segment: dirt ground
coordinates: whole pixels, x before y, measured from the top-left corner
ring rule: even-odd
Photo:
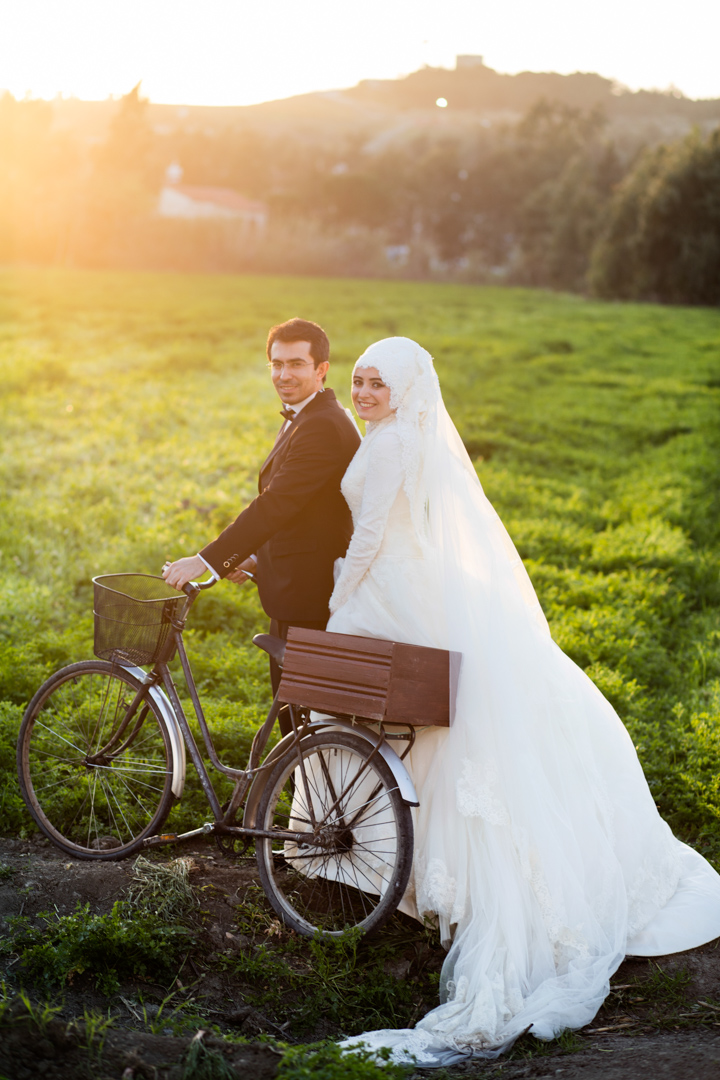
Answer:
[[[199,1016],[198,1031],[172,1034],[151,1019],[158,1014],[166,988],[145,980],[142,986],[126,985],[109,998],[99,993],[88,979],[76,979],[55,997],[60,1011],[39,1030],[23,1023],[4,1025],[0,1042],[0,1080],[26,1080],[89,1076],[101,1080],[182,1080],[190,1051],[223,1058],[232,1073],[247,1080],[271,1080],[282,1055],[267,1037],[291,1041],[281,1017],[249,1006],[237,984],[210,961],[248,946],[237,932],[238,908],[247,887],[257,881],[254,863],[233,861],[208,844],[172,853],[193,856],[192,886],[202,898],[203,917],[200,962],[190,960],[183,979],[193,981]],[[546,1046],[526,1037],[508,1055],[494,1062],[470,1062],[443,1073],[443,1077],[561,1078],[565,1080],[616,1080],[627,1077],[681,1080],[720,1080],[720,949],[717,942],[688,953],[654,960],[627,960],[616,974],[611,995],[593,1023],[567,1041]],[[12,915],[34,917],[43,910],[70,915],[80,901],[102,915],[125,896],[133,875],[133,861],[98,863],[74,861],[45,841],[0,841],[0,935],[8,935]],[[88,1054],[86,1030],[76,1019],[89,1009],[112,1017],[100,1058]],[[9,991],[21,988],[14,957],[0,962],[0,973]],[[200,1027],[202,1020],[228,1034],[245,1037],[243,1042],[232,1042]],[[331,1026],[307,1032],[307,1041],[336,1035]],[[404,962],[398,961],[395,977],[402,978]],[[37,1002],[42,996],[32,990],[29,995]]]

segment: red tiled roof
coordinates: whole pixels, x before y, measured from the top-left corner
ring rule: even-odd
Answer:
[[[212,186],[173,185],[173,190],[197,202],[211,203],[224,208],[241,212],[264,212],[268,209],[264,202],[249,199],[232,189]]]

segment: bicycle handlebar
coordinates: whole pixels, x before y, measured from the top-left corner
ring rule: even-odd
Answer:
[[[201,591],[203,591],[212,587],[217,583],[218,579],[214,577],[205,582],[188,582],[182,589],[186,596],[193,598]]]
[[[204,582],[189,582],[181,589],[190,600],[194,600],[200,592],[213,587],[220,579],[214,577],[209,580]],[[247,571],[243,571],[248,579],[255,580],[255,575],[251,572]]]

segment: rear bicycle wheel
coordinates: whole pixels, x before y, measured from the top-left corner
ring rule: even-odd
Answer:
[[[256,854],[260,878],[271,905],[286,924],[302,935],[340,937],[355,926],[367,932],[380,928],[394,912],[405,891],[411,870],[413,847],[413,828],[410,808],[403,802],[390,767],[366,740],[348,731],[329,731],[305,738],[301,744],[303,770],[299,767],[297,750],[293,749],[279,761],[268,780],[259,804],[256,822],[258,829],[283,832],[285,837],[256,839]]]
[[[118,859],[141,848],[143,838],[158,832],[172,805],[173,758],[166,722],[153,700],[146,695],[132,712],[130,708],[142,684],[131,674],[116,665],[98,660],[70,665],[51,676],[32,698],[21,724],[17,750],[18,776],[23,797],[36,824],[57,846],[75,857],[89,859]]]

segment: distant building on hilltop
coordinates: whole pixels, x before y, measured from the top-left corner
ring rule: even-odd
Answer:
[[[466,54],[456,55],[456,70],[481,67],[484,67],[484,59],[482,55]]]

